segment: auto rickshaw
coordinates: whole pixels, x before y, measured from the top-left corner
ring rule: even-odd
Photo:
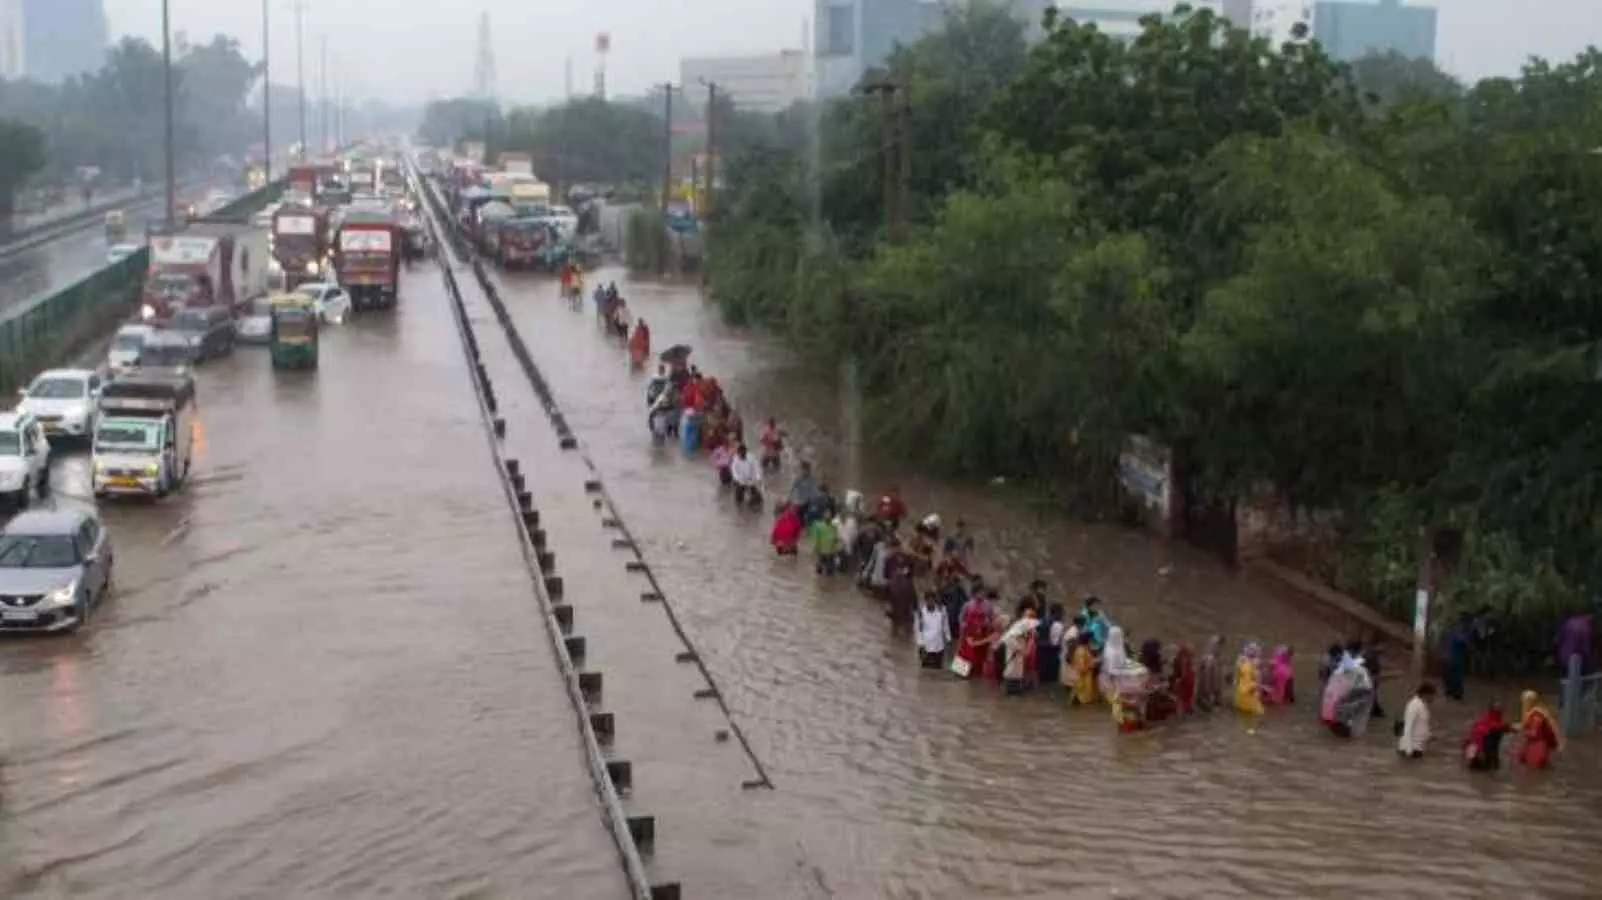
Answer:
[[[300,368],[315,369],[318,363],[319,331],[317,310],[309,297],[285,293],[272,299],[270,309],[269,350],[273,368]]]
[[[127,234],[127,227],[123,210],[110,210],[105,215],[104,223],[106,240],[108,244],[113,245],[125,242]]]

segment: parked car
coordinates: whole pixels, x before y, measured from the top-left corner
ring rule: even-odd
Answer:
[[[32,414],[48,437],[85,441],[92,439],[96,417],[96,400],[101,389],[102,377],[98,372],[87,369],[58,369],[44,371],[26,388],[19,391],[22,398],[17,409]]]
[[[112,546],[102,522],[91,513],[78,510],[38,510],[19,514],[0,531],[0,631],[74,631],[84,626],[112,587],[114,559]]]
[[[237,338],[240,343],[262,344],[267,343],[271,336],[271,301],[269,297],[264,296],[252,300],[244,315],[239,319],[236,326]]]
[[[18,509],[26,508],[35,495],[42,496],[49,490],[49,443],[41,427],[31,414],[24,411],[0,412],[0,501],[8,501]]]
[[[343,321],[352,306],[349,294],[337,284],[329,282],[308,282],[297,286],[296,291],[312,299],[321,320],[337,324]]]
[[[236,335],[235,326],[230,312],[222,306],[183,308],[172,317],[167,330],[184,334],[195,351],[194,358],[197,363],[233,352]]]

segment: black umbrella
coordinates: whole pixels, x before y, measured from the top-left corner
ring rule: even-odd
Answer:
[[[662,362],[669,363],[682,363],[688,359],[692,349],[689,345],[678,344],[670,347],[662,352],[659,357]]]

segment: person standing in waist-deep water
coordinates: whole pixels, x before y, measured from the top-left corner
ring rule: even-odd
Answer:
[[[1539,697],[1535,691],[1524,691],[1521,697],[1522,712],[1520,728],[1522,739],[1518,757],[1520,763],[1529,768],[1544,769],[1550,766],[1552,756],[1561,748],[1561,736],[1556,719],[1539,701]]]
[[[1036,684],[1054,689],[1059,686],[1063,656],[1063,641],[1067,628],[1064,620],[1066,612],[1062,603],[1052,603],[1037,628],[1036,643]]]
[[[914,579],[914,566],[912,558],[896,547],[890,551],[885,560],[887,579],[885,593],[888,602],[887,615],[894,631],[904,631],[912,626],[918,598],[917,589]]]
[[[1375,719],[1383,719],[1387,716],[1381,704],[1382,672],[1380,637],[1375,632],[1366,646],[1357,640],[1348,645],[1348,650],[1355,656],[1361,656],[1365,668],[1369,674],[1373,692],[1373,704],[1371,717]]]
[[[729,465],[729,473],[734,485],[734,498],[737,505],[761,506],[761,492],[760,487],[762,476],[757,463],[749,454],[747,446],[737,445],[734,456]]]
[[[1469,614],[1463,612],[1448,630],[1442,640],[1441,652],[1443,671],[1442,677],[1444,693],[1451,700],[1462,701],[1464,697],[1469,652],[1472,644],[1472,620]]]
[[[1008,695],[1018,695],[1024,692],[1028,680],[1033,674],[1030,665],[1032,659],[1038,623],[1035,604],[1032,599],[1025,599],[1020,603],[1017,618],[1009,624],[1002,638],[1002,647],[1005,654],[1002,674],[1005,691]]]
[[[932,590],[924,593],[922,605],[917,610],[915,621],[918,647],[923,668],[939,670],[944,666],[945,653],[949,637],[949,625],[945,608]]]
[[[1500,769],[1500,747],[1502,739],[1510,729],[1503,716],[1503,711],[1497,703],[1491,703],[1486,710],[1473,724],[1463,743],[1464,761],[1468,769],[1476,771],[1487,771]]]
[[[1421,684],[1405,707],[1399,730],[1397,750],[1402,757],[1412,759],[1422,758],[1431,738],[1431,723],[1430,704],[1436,692],[1433,684],[1426,682]]]

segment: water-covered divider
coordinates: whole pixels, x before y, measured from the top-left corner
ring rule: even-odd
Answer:
[[[682,895],[679,883],[651,884],[641,852],[652,849],[655,839],[655,817],[646,815],[630,816],[622,806],[622,797],[633,790],[633,768],[629,760],[612,757],[604,750],[615,742],[616,724],[613,714],[602,709],[603,675],[584,666],[587,649],[586,638],[575,630],[575,608],[566,601],[565,585],[556,571],[556,561],[520,461],[507,455],[503,445],[507,428],[449,253],[442,253],[440,263],[459,336],[474,372],[475,392],[506,497],[514,513],[519,540],[552,645],[577,720],[593,782],[632,892],[640,900],[677,900]],[[471,250],[454,229],[438,225],[449,220],[437,195],[414,169],[408,174],[433,215],[428,224],[437,242],[444,237],[459,256],[470,260]],[[543,404],[549,400],[549,389],[538,394]]]
[[[35,372],[54,363],[80,346],[107,332],[135,311],[142,282],[148,265],[148,246],[125,258],[97,269],[62,289],[0,314],[0,394],[8,395],[28,381]],[[280,179],[213,211],[210,216],[234,216],[256,212],[282,194],[287,182]]]

